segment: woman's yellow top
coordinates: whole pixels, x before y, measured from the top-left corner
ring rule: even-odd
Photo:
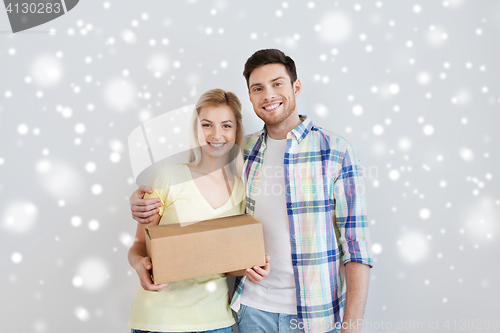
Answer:
[[[198,331],[215,330],[233,325],[234,321],[229,304],[228,288],[225,274],[218,274],[203,277],[173,282],[159,292],[151,292],[139,287],[132,306],[132,313],[127,327],[140,330],[169,332]],[[163,204],[159,213],[162,217],[159,224],[167,224],[199,221],[244,213],[244,187],[241,179],[236,177],[231,196],[224,205],[216,209],[212,208],[195,185],[189,169],[185,164],[166,166],[159,172],[152,185],[153,194],[146,194],[145,199],[152,198],[160,198]]]

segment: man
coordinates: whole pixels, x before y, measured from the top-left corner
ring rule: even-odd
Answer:
[[[279,50],[271,49],[257,51],[246,61],[244,74],[255,114],[265,122],[264,129],[247,137],[245,148],[244,182],[247,200],[246,211],[263,224],[266,252],[272,259],[272,268],[268,275],[238,278],[235,294],[231,306],[238,314],[238,322],[241,333],[271,332],[360,332],[368,288],[371,259],[364,187],[358,159],[350,143],[343,138],[314,125],[311,120],[298,114],[296,99],[301,91],[301,84],[297,77],[294,61]],[[131,201],[133,216],[140,223],[156,212],[154,203],[140,199],[148,188],[142,187],[133,194]]]

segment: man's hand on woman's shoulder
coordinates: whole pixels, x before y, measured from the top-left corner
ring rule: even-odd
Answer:
[[[144,195],[147,193],[151,194],[153,192],[151,188],[147,186],[142,185],[134,192],[130,198],[130,203],[132,215],[133,219],[140,223],[144,224],[149,223],[153,221],[152,216],[159,213],[158,207],[162,206],[161,200],[156,198],[154,199],[143,199]]]

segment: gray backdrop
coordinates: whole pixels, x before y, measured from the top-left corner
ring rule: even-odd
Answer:
[[[357,149],[365,169],[372,239],[375,258],[366,310],[367,332],[439,331],[491,331],[499,310],[498,253],[500,195],[498,189],[500,102],[499,70],[500,2],[463,0],[301,1],[86,1],[58,19],[19,34],[11,34],[6,12],[0,10],[0,260],[1,330],[7,332],[124,332],[138,281],[126,258],[137,225],[129,214],[128,197],[135,188],[126,141],[131,131],[145,121],[166,112],[194,103],[202,92],[217,87],[235,92],[243,101],[245,132],[260,130],[262,123],[253,113],[242,74],[244,61],[260,48],[279,48],[295,59],[303,88],[298,100],[299,113],[309,115],[315,123],[349,139]]]

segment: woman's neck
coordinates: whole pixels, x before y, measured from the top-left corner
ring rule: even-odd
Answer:
[[[207,155],[203,154],[200,162],[196,167],[197,170],[204,174],[208,174],[212,173],[217,170],[222,169],[229,166],[229,159],[227,155],[219,157],[214,157],[207,154]]]

